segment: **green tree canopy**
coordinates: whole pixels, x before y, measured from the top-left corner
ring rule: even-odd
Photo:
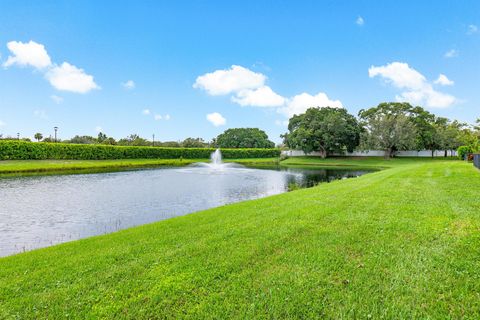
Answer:
[[[196,138],[188,137],[190,138],[186,138],[181,144],[182,147],[187,148],[203,148],[208,147],[208,143],[207,143],[201,138]]]
[[[310,108],[303,114],[293,116],[289,121],[288,128],[289,132],[283,135],[284,142],[288,147],[302,150],[306,153],[314,151],[318,151],[322,153],[324,157],[335,152],[340,153],[346,150],[351,152],[359,145],[361,129],[355,117],[347,112],[345,108],[337,108],[326,107],[322,108]]]
[[[385,157],[392,157],[395,151],[413,149],[417,147],[420,140],[412,106],[406,103],[389,102],[391,103],[382,103],[375,107],[365,110],[360,110],[359,114],[363,127],[365,131],[363,136],[366,141],[365,145],[369,148],[385,150]],[[418,122],[422,123],[423,119]]]
[[[215,140],[216,146],[222,148],[272,148],[276,145],[268,139],[268,135],[264,131],[257,128],[233,128],[225,131],[221,134],[217,136]]]
[[[126,138],[120,139],[117,143],[118,145],[131,146],[151,146],[152,144],[152,142],[145,139],[136,134],[131,134]]]
[[[38,142],[43,139],[43,135],[40,133],[35,133],[34,137]]]
[[[68,141],[64,141],[67,143],[80,144],[93,144],[97,143],[97,139],[95,137],[86,135],[82,136],[76,135]]]

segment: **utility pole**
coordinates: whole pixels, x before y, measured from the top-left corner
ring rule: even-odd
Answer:
[[[20,140],[20,133],[17,133],[17,140]]]
[[[57,134],[58,128],[56,125],[54,128],[55,135],[53,136],[55,137],[54,140],[56,143],[57,141]]]
[[[152,145],[154,148],[155,144],[155,134],[152,134]]]

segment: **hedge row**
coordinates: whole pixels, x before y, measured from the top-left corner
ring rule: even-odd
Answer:
[[[88,145],[56,143],[39,143],[19,141],[0,141],[0,160],[34,160],[57,159],[86,160],[127,159],[144,159],[148,158],[169,159],[176,159],[180,158],[191,159],[205,159],[209,158],[214,149],[210,148],[175,148],[153,147],[118,146],[100,145]],[[277,157],[281,154],[279,149],[222,149],[222,154],[224,158],[229,159],[252,158],[262,158]]]

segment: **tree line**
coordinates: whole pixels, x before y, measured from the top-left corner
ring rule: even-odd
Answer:
[[[358,150],[385,150],[385,157],[393,157],[397,151],[408,150],[431,150],[433,156],[435,150],[444,150],[444,155],[448,156],[448,151],[457,150],[461,158],[479,150],[480,146],[480,120],[477,120],[477,127],[459,121],[437,116],[421,107],[399,102],[384,102],[375,107],[360,110],[357,116],[351,115],[345,108],[316,107],[309,108],[304,114],[295,115],[289,119],[288,132],[282,135],[283,143],[282,147],[301,150],[307,153],[314,152],[320,152],[323,157]],[[206,141],[201,138],[187,138],[182,141],[156,141],[143,138],[136,134],[132,134],[124,138],[117,140],[101,132],[96,137],[85,135],[77,135],[70,139],[61,141],[65,143],[80,144],[94,144],[128,146],[144,146],[198,148],[274,148],[275,145],[264,131],[257,128],[232,128],[225,131],[210,141]],[[41,133],[35,133],[34,138],[39,142],[54,142],[51,137],[44,138]],[[18,135],[17,139],[8,137],[3,139],[21,140]]]
[[[306,154],[315,151],[321,153],[323,157],[334,154],[339,154],[356,150],[385,150],[385,157],[393,157],[397,151],[408,150],[432,150],[432,157],[435,150],[444,150],[446,157],[449,150],[456,150],[461,147],[466,153],[479,151],[480,128],[456,121],[434,115],[420,106],[413,106],[408,103],[392,102],[387,102],[371,108],[360,110],[357,117],[350,114],[344,108],[310,108],[305,113],[293,116],[289,121],[288,132],[282,135],[285,145],[290,148],[303,150]]]
[[[87,135],[77,135],[70,139],[66,140],[57,139],[56,141],[50,137],[43,137],[43,133],[37,133],[33,136],[37,142],[58,142],[76,144],[93,144],[127,146],[151,146],[162,147],[185,148],[274,148],[276,144],[268,139],[268,135],[264,131],[257,128],[232,128],[227,130],[210,141],[206,141],[201,138],[187,138],[182,141],[155,141],[154,139],[148,140],[136,134],[131,134],[124,138],[116,140],[112,137],[108,137],[105,133],[100,132],[96,137]],[[19,140],[30,141],[30,139],[17,137],[17,138],[7,137],[2,140]]]

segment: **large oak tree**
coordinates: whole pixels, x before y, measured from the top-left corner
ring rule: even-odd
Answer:
[[[300,149],[307,153],[314,151],[320,152],[324,158],[333,153],[342,153],[346,150],[351,152],[359,145],[360,137],[360,128],[358,122],[354,116],[348,113],[346,109],[342,108],[337,108],[326,107],[322,108],[310,108],[303,114],[293,116],[289,121],[288,130],[290,131],[282,136],[286,145],[291,148]]]

